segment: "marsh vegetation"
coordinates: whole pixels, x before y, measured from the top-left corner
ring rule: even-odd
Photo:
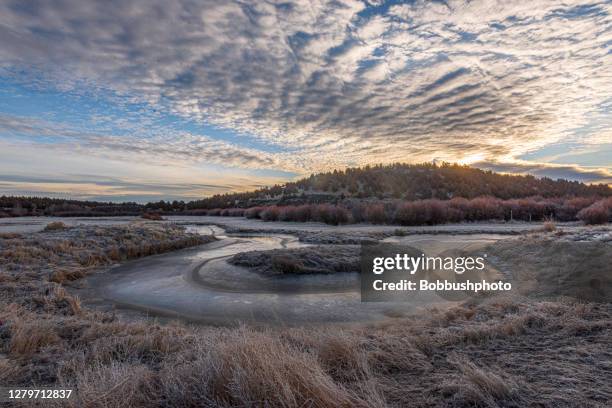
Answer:
[[[70,289],[80,278],[115,262],[204,243],[213,238],[194,235],[168,224],[136,224],[108,227],[64,227],[31,234],[12,233],[0,235],[0,379],[3,385],[75,387],[78,399],[57,406],[87,407],[298,406],[326,407],[449,406],[606,406],[612,395],[609,366],[612,307],[608,298],[584,297],[582,292],[570,290],[573,281],[563,275],[563,298],[556,293],[528,290],[508,296],[479,296],[454,307],[431,308],[424,314],[405,316],[400,315],[378,322],[354,326],[322,325],[314,327],[210,327],[174,321],[162,325],[152,319],[125,319],[121,313],[101,311],[84,306]],[[567,265],[566,274],[586,255],[575,248],[580,241],[594,241],[595,249],[610,252],[610,230],[605,228],[575,235],[555,231],[520,237],[520,244],[500,241],[490,248],[500,266],[540,260],[526,273],[541,282],[559,282],[558,266]],[[356,246],[339,245],[273,251],[273,256],[288,257],[300,273],[353,269]],[[235,259],[276,275],[269,253],[247,253]],[[601,285],[610,285],[607,258],[602,257],[587,266],[598,270]],[[567,255],[549,268],[543,268],[560,252]]]

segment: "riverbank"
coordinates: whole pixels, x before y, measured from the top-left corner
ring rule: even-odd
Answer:
[[[73,266],[94,280],[97,276],[120,285],[123,273],[132,273],[134,265],[146,266],[123,280],[142,285],[142,293],[158,302],[169,301],[175,306],[185,305],[188,298],[180,289],[173,300],[147,283],[149,278],[162,282],[171,277],[157,274],[152,267],[175,269],[182,264],[211,266],[211,255],[226,257],[237,250],[252,250],[256,239],[260,247],[297,247],[304,244],[291,236],[275,238],[269,233],[261,237],[224,235],[217,227],[191,225],[185,230],[161,222],[149,227],[109,226],[76,227],[74,231],[83,231],[67,239],[63,229],[14,237],[3,236],[2,250],[6,249],[5,240],[20,239],[29,242],[31,254],[0,263],[0,381],[3,385],[73,387],[78,399],[62,405],[95,407],[230,406],[343,406],[380,407],[409,405],[423,407],[454,406],[605,406],[612,398],[609,339],[612,334],[612,306],[607,298],[585,303],[570,292],[561,299],[546,293],[475,297],[459,305],[443,308],[430,306],[418,314],[397,315],[353,325],[341,325],[336,322],[296,327],[288,325],[223,327],[189,324],[174,318],[162,325],[150,318],[127,317],[120,309],[104,310],[89,306],[74,296],[74,289],[85,282],[82,278],[58,283],[45,280],[48,261],[38,261],[37,251],[61,252],[61,242],[68,240],[72,246],[90,248],[88,242],[119,242],[118,236],[135,243],[145,236],[154,239],[189,237],[188,231],[200,231],[218,238],[201,247],[130,261],[109,270],[88,269],[87,257],[64,255],[50,258],[55,266]],[[569,228],[570,232],[540,232],[516,238],[526,241],[521,247],[505,241],[513,236],[502,234],[486,238],[467,235],[393,235],[386,239],[429,248],[436,254],[458,244],[467,249],[487,244],[499,245],[500,263],[507,264],[521,260],[517,248],[530,251],[524,262],[555,255],[555,245],[572,246],[584,241],[610,246],[610,229]],[[309,225],[302,232],[312,234],[335,234],[347,238],[356,231]],[[246,314],[259,304],[237,292]],[[213,274],[214,268],[200,275],[205,279],[226,279],[227,275]],[[181,273],[175,281],[166,282],[171,289],[185,277]],[[547,269],[545,279],[558,277],[553,269]],[[221,304],[225,311],[237,301]],[[530,274],[545,270],[536,265]],[[361,230],[365,234],[378,232]]]

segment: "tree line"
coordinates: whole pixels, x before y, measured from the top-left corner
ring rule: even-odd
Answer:
[[[0,196],[0,217],[34,215],[71,216],[104,216],[135,215],[151,212],[170,214],[206,214],[211,210],[259,207],[263,206],[336,205],[343,207],[352,200],[389,202],[400,200],[406,202],[424,200],[450,200],[456,198],[473,199],[479,197],[489,197],[502,200],[520,199],[537,196],[542,198],[569,197],[612,197],[612,189],[605,184],[593,185],[561,179],[539,178],[529,175],[506,175],[462,165],[446,163],[398,164],[359,167],[320,173],[289,183],[267,187],[248,192],[223,194],[192,201],[160,201],[143,204],[132,202],[116,203],[41,197]]]

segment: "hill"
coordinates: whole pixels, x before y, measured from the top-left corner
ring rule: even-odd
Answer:
[[[369,166],[316,174],[297,181],[244,193],[233,193],[213,196],[208,198],[187,203],[187,209],[205,209],[239,207],[245,208],[260,205],[275,205],[317,203],[336,203],[346,198],[368,199],[397,199],[410,200],[437,199],[446,200],[455,197],[471,198],[489,196],[505,200],[537,196],[546,197],[612,197],[612,189],[606,185],[589,185],[575,181],[559,179],[539,178],[529,175],[507,175],[456,164],[443,163],[439,165],[429,163],[421,164],[399,164]]]
[[[612,197],[612,189],[606,185],[589,185],[575,181],[542,179],[527,175],[505,175],[461,165],[444,163],[440,165],[427,163],[381,165],[315,174],[297,181],[247,192],[218,195],[190,202],[178,201],[159,201],[146,204],[85,201],[38,197],[0,197],[0,217],[35,215],[68,216],[103,216],[136,215],[147,213],[206,215],[243,215],[246,209],[284,207],[281,212],[288,213],[305,204],[320,206],[313,213],[333,213],[333,216],[304,216],[305,208],[301,208],[297,216],[286,215],[285,219],[321,220],[332,223],[369,221],[367,222],[433,223],[434,220],[412,220],[412,213],[435,214],[431,207],[451,206],[453,210],[436,222],[487,219],[540,219],[553,216],[561,220],[575,220],[578,212],[602,198]],[[588,218],[598,222],[609,219],[608,208],[610,200],[604,200],[600,206],[591,209]],[[257,217],[275,219],[279,208],[273,208],[262,215],[256,210],[248,211]],[[476,214],[470,215],[465,206],[472,207]],[[343,215],[348,209],[352,214],[348,218]],[[514,202],[529,197],[530,201]],[[361,217],[359,211],[370,215]],[[407,210],[410,205],[420,207]],[[463,199],[472,200],[467,205]],[[484,204],[491,210],[484,211]],[[464,215],[458,217],[457,210]]]

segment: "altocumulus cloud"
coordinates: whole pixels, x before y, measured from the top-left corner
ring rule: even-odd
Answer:
[[[522,154],[562,140],[578,143],[608,142],[596,130],[609,121],[611,18],[612,4],[604,1],[496,1],[398,2],[342,0],[332,1],[85,1],[81,0],[7,1],[0,3],[0,67],[2,74],[15,80],[31,80],[34,86],[69,90],[106,88],[178,116],[219,126],[293,151],[267,152],[186,132],[128,132],[122,137],[60,128],[61,124],[42,126],[42,131],[61,135],[93,152],[118,155],[136,150],[172,160],[214,160],[244,167],[273,168],[302,172],[368,162],[412,161],[434,159],[458,160],[470,156],[509,163]],[[586,173],[577,167],[567,166],[564,174],[571,176],[572,169],[595,180],[608,178],[607,170]],[[5,127],[35,126],[4,116]]]

